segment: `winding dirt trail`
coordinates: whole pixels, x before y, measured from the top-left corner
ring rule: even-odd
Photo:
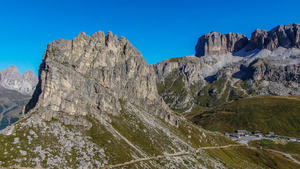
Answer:
[[[226,146],[208,147],[203,147],[199,148],[196,152],[192,153],[193,152],[180,152],[172,154],[164,155],[160,155],[155,157],[139,158],[141,159],[131,160],[131,161],[120,164],[113,165],[109,165],[103,168],[108,169],[119,167],[122,167],[128,165],[140,162],[145,161],[153,160],[162,158],[178,156],[189,155],[197,154],[198,153],[202,150],[215,149],[223,149],[233,147],[246,147],[245,145],[233,144]]]

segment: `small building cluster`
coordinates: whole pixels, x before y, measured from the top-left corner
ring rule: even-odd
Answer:
[[[239,141],[244,140],[242,141],[249,140],[247,141],[255,140],[266,139],[277,138],[277,137],[281,139],[285,139],[286,141],[293,142],[299,142],[300,144],[300,139],[294,138],[295,137],[281,136],[275,135],[275,133],[273,132],[269,132],[265,135],[263,135],[261,131],[256,131],[250,132],[246,130],[236,130],[235,133],[231,134],[227,133],[224,133],[224,135],[232,140],[237,141]],[[254,139],[254,136],[259,138],[255,139]]]
[[[264,137],[264,135],[263,135],[261,131],[256,131],[252,132],[252,133],[246,130],[235,130],[237,131],[233,134],[224,133],[226,134],[224,134],[225,136],[230,138],[233,137],[238,138],[247,137],[251,135],[253,136],[253,135],[257,137]],[[265,137],[269,138],[273,138],[278,137],[274,132],[268,132],[265,136]]]

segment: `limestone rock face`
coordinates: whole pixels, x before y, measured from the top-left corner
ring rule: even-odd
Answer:
[[[252,50],[256,48],[258,48],[262,49],[267,40],[268,32],[267,30],[263,30],[257,29],[252,33],[251,38],[251,40],[250,41],[252,46],[251,47],[250,46],[248,50]]]
[[[199,57],[207,55],[215,56],[228,53],[229,52],[235,52],[241,49],[247,45],[248,43],[248,38],[244,35],[237,33],[233,33],[223,34],[215,32],[211,32],[204,35],[199,38],[195,49],[196,51],[196,56]]]
[[[243,35],[244,34],[234,33],[228,33],[227,35],[226,33],[227,43],[227,48],[229,52],[234,52],[238,51],[247,45],[249,40],[248,40],[247,36]]]
[[[44,119],[49,120],[54,117],[67,124],[79,124],[89,127],[92,125],[82,118],[89,114],[99,114],[108,121],[110,121],[108,114],[117,115],[121,111],[120,101],[125,100],[138,106],[155,113],[162,118],[166,118],[171,123],[176,123],[172,116],[167,116],[170,111],[163,101],[157,93],[155,72],[152,67],[148,65],[140,52],[127,40],[123,37],[118,38],[109,31],[105,37],[104,32],[100,31],[89,36],[82,32],[77,37],[72,40],[65,40],[61,39],[53,42],[48,45],[43,57],[43,61],[40,66],[39,75],[39,83],[33,97],[27,106],[25,111],[33,111],[44,112],[40,114]]]
[[[32,95],[34,91],[38,81],[37,77],[34,74],[31,70],[26,71],[23,75],[23,76],[20,74],[16,66],[10,66],[10,67],[1,71],[0,72],[0,85],[10,90],[14,90],[19,92],[25,95]]]
[[[256,81],[265,80],[265,81],[280,82],[284,83],[285,82],[291,82],[300,83],[300,65],[298,64],[293,64],[283,65],[279,66],[273,63],[266,59],[257,59],[252,62],[246,70],[252,75],[249,77]]]

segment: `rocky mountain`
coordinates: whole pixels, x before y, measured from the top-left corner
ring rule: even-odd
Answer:
[[[32,70],[27,70],[29,71],[24,72],[23,76],[21,75],[16,67],[17,66],[11,66],[1,71],[0,72],[0,85],[7,89],[17,91],[25,95],[32,95],[35,89],[37,82],[38,84],[38,80],[37,78],[34,74]]]
[[[33,108],[37,108],[39,112],[47,112],[42,115],[44,118],[49,120],[53,117],[59,118],[59,111],[65,112],[73,117],[78,116],[86,116],[88,112],[99,114],[109,121],[110,121],[108,114],[116,115],[121,109],[120,100],[127,100],[142,108],[151,110],[159,116],[164,118],[168,116],[171,124],[176,125],[176,121],[169,113],[170,111],[156,92],[155,74],[152,67],[148,66],[145,60],[139,51],[134,48],[124,37],[118,38],[109,31],[106,37],[103,32],[97,32],[90,37],[83,33],[71,41],[65,40],[55,41],[49,44],[43,58],[43,62],[40,67],[40,81],[34,94],[33,98],[26,108],[26,113]],[[73,119],[66,123],[78,123]],[[68,120],[64,117],[63,120]],[[77,122],[82,124],[82,121]],[[85,125],[90,126],[90,124]]]
[[[250,40],[244,35],[231,33],[223,35],[223,34],[214,32],[206,34],[200,37],[196,46],[196,56],[168,59],[153,66],[158,76],[157,81],[159,94],[163,97],[168,106],[172,109],[180,113],[189,113],[224,104],[241,97],[247,97],[272,94],[285,96],[300,95],[299,80],[300,75],[299,66],[300,58],[299,39],[300,39],[299,32],[300,24],[290,24],[292,25],[279,26],[269,31],[256,29],[253,33]]]
[[[273,166],[294,168],[297,164],[271,152],[253,150],[235,143],[218,133],[206,131],[192,124],[169,109],[162,98],[157,92],[155,71],[152,66],[147,64],[141,53],[127,40],[123,37],[118,38],[109,31],[106,36],[103,32],[99,31],[90,36],[82,33],[72,40],[66,40],[62,39],[49,43],[43,57],[43,61],[39,70],[39,82],[32,98],[25,108],[25,115],[23,119],[1,131],[4,135],[0,137],[0,166],[6,167],[15,166],[53,168],[113,168],[117,167],[132,168],[216,168],[237,167],[241,165],[251,168],[263,168],[267,166]],[[260,157],[271,157],[261,161]],[[239,161],[238,166],[235,161]]]

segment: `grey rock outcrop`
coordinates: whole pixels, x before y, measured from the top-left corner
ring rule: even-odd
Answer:
[[[91,127],[90,123],[86,121],[83,117],[89,114],[99,114],[108,121],[110,121],[108,114],[118,115],[121,109],[120,100],[125,100],[145,109],[149,110],[165,120],[165,118],[172,124],[177,124],[176,120],[170,115],[170,111],[158,94],[156,88],[155,73],[152,67],[148,65],[140,52],[127,40],[123,37],[118,38],[109,31],[105,37],[104,32],[100,31],[89,36],[82,32],[77,37],[72,40],[65,40],[61,39],[53,42],[48,45],[43,57],[43,61],[40,66],[39,75],[39,83],[33,97],[25,109],[26,113],[29,111],[47,112],[40,115],[45,119],[50,120],[55,117],[66,124],[82,125],[87,127]]]
[[[300,83],[300,65],[298,64],[291,64],[282,66],[278,66],[266,59],[258,59],[254,61],[253,61],[249,67],[249,72],[252,73],[251,78],[256,81],[263,80],[271,81],[276,82],[293,82]]]
[[[205,34],[198,39],[198,42],[195,48],[196,54],[194,54],[198,57],[199,57],[207,55],[215,56],[225,54],[229,52],[235,52],[241,49],[247,45],[249,40],[248,39],[245,35],[237,33],[233,33],[223,34],[215,32]]]
[[[16,66],[11,66],[1,71],[0,72],[0,85],[10,90],[14,90],[19,92],[25,95],[32,95],[35,89],[36,85],[38,81],[37,77],[34,74],[31,70],[26,71],[23,75],[23,76],[20,74]]]

